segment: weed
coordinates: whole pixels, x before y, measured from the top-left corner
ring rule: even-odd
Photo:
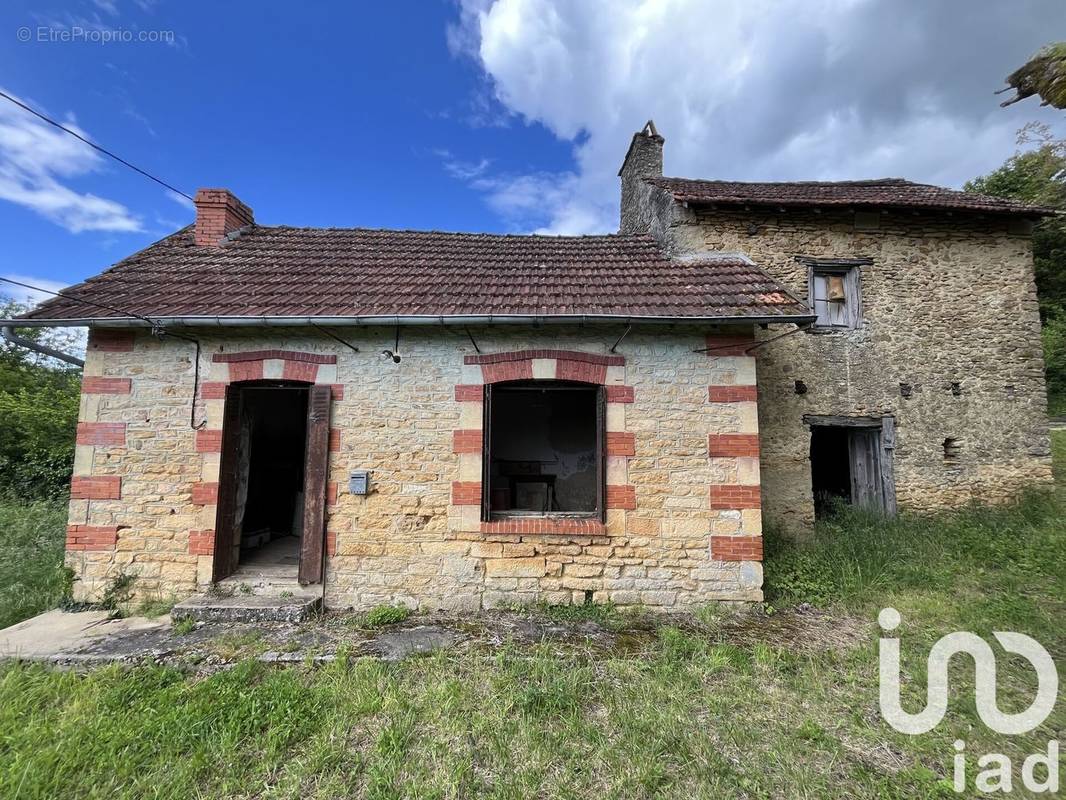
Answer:
[[[189,617],[184,617],[174,622],[172,627],[175,634],[181,636],[187,635],[196,629],[197,624],[193,618]]]
[[[394,605],[378,605],[367,612],[358,620],[361,627],[375,628],[400,623],[409,618],[411,612],[407,607]]]
[[[136,580],[136,576],[121,571],[109,582],[104,591],[100,602],[99,607],[110,612],[111,617],[119,617],[124,615],[126,608],[133,596],[133,586]]]
[[[176,603],[174,596],[169,598],[147,597],[139,603],[136,609],[136,614],[150,619],[165,615],[169,613]]]
[[[539,604],[533,606],[534,610],[556,622],[581,622],[590,621],[598,623],[606,627],[616,624],[620,621],[620,614],[612,603],[585,603],[583,604],[561,604],[557,605]]]

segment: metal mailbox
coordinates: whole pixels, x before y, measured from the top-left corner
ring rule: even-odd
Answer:
[[[350,472],[349,483],[349,492],[353,495],[360,495],[364,496],[369,494],[370,484],[370,471],[362,470],[359,470]]]

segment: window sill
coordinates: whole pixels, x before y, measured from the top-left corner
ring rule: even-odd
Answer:
[[[500,519],[487,522],[481,522],[480,531],[486,534],[533,534],[599,536],[606,535],[606,525],[598,519],[583,519],[536,516],[520,516],[507,519]]]

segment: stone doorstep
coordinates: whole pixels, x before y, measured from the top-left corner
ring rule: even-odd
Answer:
[[[302,585],[293,577],[258,576],[237,574],[217,582],[218,594],[222,596],[253,596],[272,597],[277,599],[294,598],[321,598],[323,593],[323,584]]]
[[[278,595],[246,595],[222,596],[203,594],[189,598],[174,606],[171,612],[171,618],[176,621],[190,619],[200,622],[299,622],[307,620],[322,610],[321,592],[313,596],[282,597]]]

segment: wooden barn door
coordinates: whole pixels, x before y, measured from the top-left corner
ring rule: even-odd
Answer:
[[[298,578],[301,585],[321,583],[323,579],[325,547],[325,513],[328,469],[331,396],[331,387],[327,385],[317,385],[310,388],[308,406],[304,483],[303,527]]]
[[[240,388],[233,385],[226,386],[218,485],[212,575],[212,580],[217,582],[232,574],[236,566],[234,551],[240,536],[239,526],[240,522],[237,514],[240,464],[241,404]]]
[[[879,510],[884,509],[884,501],[880,463],[880,430],[873,428],[856,428],[851,431],[849,438],[852,490],[852,501],[854,505]]]

